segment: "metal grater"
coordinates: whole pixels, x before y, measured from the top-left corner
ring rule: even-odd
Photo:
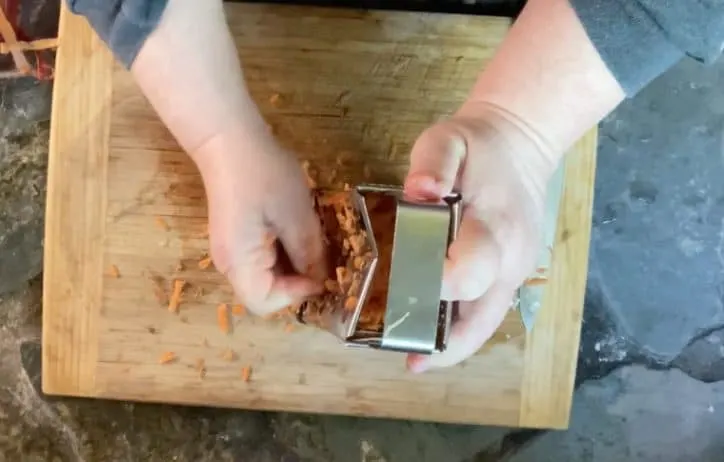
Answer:
[[[372,258],[362,270],[362,285],[354,310],[336,307],[325,314],[323,321],[315,323],[340,338],[348,347],[381,349],[400,352],[430,354],[445,350],[453,317],[457,309],[457,302],[440,301],[444,263],[449,245],[457,235],[460,222],[462,199],[459,193],[452,194],[435,203],[414,201],[405,198],[401,187],[370,184],[362,184],[351,191],[353,202],[367,236],[367,244],[372,253]],[[382,232],[394,232],[389,278],[387,285],[387,294],[382,332],[365,330],[360,327],[359,320],[370,294],[370,288],[379,267],[380,256],[374,234]],[[395,230],[373,230],[366,199],[369,194],[381,194],[392,197],[395,202]],[[305,323],[305,308],[301,308],[298,319]]]

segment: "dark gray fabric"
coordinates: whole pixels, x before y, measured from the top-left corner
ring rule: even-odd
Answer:
[[[683,57],[688,56],[705,63],[712,63],[721,53],[724,42],[724,0],[570,0],[588,35],[606,64],[628,95],[632,96]]]
[[[118,60],[129,69],[137,54],[147,38],[155,28],[159,22],[168,0],[66,0],[70,10],[87,18],[91,25],[101,38],[110,48]]]
[[[709,63],[715,60],[721,53],[724,42],[724,0],[570,0],[571,4],[603,60],[630,97],[684,56],[689,56],[702,62]],[[166,6],[168,0],[66,0],[73,12],[86,16],[93,27],[126,67],[130,67],[144,42],[157,25]]]

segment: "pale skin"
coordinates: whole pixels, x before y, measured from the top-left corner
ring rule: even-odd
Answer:
[[[409,355],[407,366],[413,372],[454,365],[474,354],[491,336],[503,320],[516,289],[534,269],[546,184],[568,147],[624,100],[624,92],[601,60],[567,0],[530,0],[495,56],[480,75],[467,100],[451,118],[424,131],[413,146],[405,189],[407,194],[424,198],[440,196],[455,188],[466,198],[460,237],[451,247],[443,278],[442,298],[461,301],[461,320],[454,326],[447,352],[433,356]],[[159,25],[141,49],[130,70],[164,122],[199,168],[208,196],[212,257],[218,269],[227,276],[240,299],[256,314],[270,313],[319,291],[324,273],[321,230],[311,207],[305,177],[294,155],[280,147],[268,130],[245,85],[240,63],[219,1],[170,0]],[[268,244],[268,235],[278,236],[298,273],[284,276],[275,271],[276,253]]]

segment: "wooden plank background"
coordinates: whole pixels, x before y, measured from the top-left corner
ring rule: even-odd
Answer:
[[[129,75],[118,65],[84,20],[63,10],[52,119],[45,250],[43,388],[51,394],[259,409],[271,409],[518,426],[566,427],[570,408],[585,281],[595,159],[595,132],[584,137],[568,156],[551,277],[541,314],[533,333],[526,336],[517,313],[512,312],[490,343],[473,358],[454,368],[413,376],[404,371],[404,357],[395,353],[344,349],[332,336],[312,328],[297,327],[290,333],[287,321],[234,316],[233,333],[224,336],[217,327],[216,305],[234,302],[231,288],[213,269],[199,270],[197,263],[207,251],[205,193],[195,168],[160,122]],[[226,8],[253,96],[280,140],[312,164],[324,186],[365,180],[399,183],[404,175],[412,142],[425,127],[459,107],[477,75],[505,35],[510,21],[499,18],[235,4]],[[155,299],[152,275],[191,283],[178,315],[171,314]],[[159,365],[159,357],[170,350],[179,357],[173,364]],[[244,367],[252,368],[249,382],[241,376]],[[200,359],[206,364],[203,378],[196,367]],[[232,362],[222,357],[229,348],[235,354]],[[120,278],[108,273],[112,264],[119,269]],[[161,216],[168,229],[158,225]]]

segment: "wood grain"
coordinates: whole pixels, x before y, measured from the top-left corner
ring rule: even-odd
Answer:
[[[99,334],[98,320],[101,303],[105,223],[107,186],[106,179],[108,166],[112,56],[83,20],[63,10],[60,18],[59,33],[71,37],[57,53],[56,69],[61,78],[60,90],[53,94],[45,224],[45,235],[49,243],[44,248],[43,364],[42,371],[44,390],[62,394],[94,395]]]
[[[575,366],[589,232],[595,133],[578,145],[568,160],[565,198],[561,206],[558,240],[554,251],[553,280],[535,332],[527,338],[517,313],[511,313],[490,343],[462,366],[417,376],[405,373],[403,356],[387,352],[346,350],[330,335],[304,326],[290,331],[288,321],[234,316],[230,334],[221,333],[217,324],[217,304],[234,302],[230,286],[212,269],[200,269],[197,264],[207,251],[205,193],[198,172],[156,116],[127,71],[113,62],[83,20],[63,12],[55,93],[46,246],[43,385],[46,393],[215,406],[327,413],[503,425],[562,426],[567,422]],[[401,182],[412,142],[425,127],[456,109],[506,33],[510,21],[498,18],[234,4],[227,6],[229,22],[239,50],[251,92],[279,140],[311,163],[323,187],[362,181]],[[153,278],[161,278],[166,293],[176,277],[188,283],[178,314],[172,314],[156,298]],[[161,365],[160,358],[171,351],[178,359]],[[83,178],[68,168],[71,164],[87,174]],[[244,381],[243,368],[251,367],[250,381]],[[201,359],[206,367],[204,376],[197,371]]]

